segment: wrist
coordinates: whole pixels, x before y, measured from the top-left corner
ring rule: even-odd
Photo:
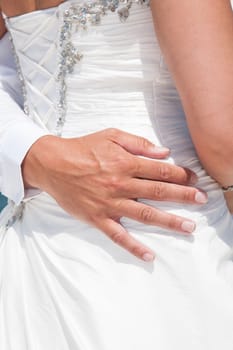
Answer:
[[[32,188],[38,188],[42,190],[46,189],[45,188],[45,184],[48,165],[51,167],[51,163],[54,157],[53,156],[54,152],[57,148],[57,143],[61,139],[57,137],[52,135],[46,135],[41,137],[34,143],[32,145],[28,151],[23,161],[21,166],[24,185],[25,189]]]
[[[225,192],[224,195],[229,211],[233,214],[233,193],[232,191],[230,192]]]

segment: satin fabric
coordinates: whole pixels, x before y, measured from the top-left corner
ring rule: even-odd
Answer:
[[[77,137],[110,127],[115,127],[147,138],[154,142],[171,148],[172,152],[167,162],[189,167],[195,171],[199,178],[198,187],[208,192],[209,202],[203,206],[146,201],[142,201],[156,207],[195,220],[197,228],[192,236],[184,237],[160,228],[149,226],[124,218],[122,223],[132,235],[155,250],[157,257],[154,263],[149,264],[138,260],[108,239],[104,234],[87,224],[73,218],[61,209],[49,195],[43,193],[26,202],[22,216],[6,231],[4,225],[13,213],[9,205],[1,214],[0,256],[0,348],[6,350],[69,350],[177,350],[232,350],[233,338],[233,269],[232,260],[233,228],[232,219],[227,209],[222,192],[201,166],[196,155],[188,130],[179,96],[165,64],[154,31],[150,8],[133,5],[126,23],[121,23],[115,13],[107,13],[99,26],[91,26],[72,35],[72,42],[84,55],[83,60],[74,67],[74,73],[67,75],[67,115],[62,137]],[[59,31],[63,23],[63,14],[72,2],[68,1],[56,8],[19,16],[8,21],[8,27],[12,36],[26,84],[28,104],[32,120],[50,132],[55,131],[56,121],[57,87],[56,77],[59,54]]]

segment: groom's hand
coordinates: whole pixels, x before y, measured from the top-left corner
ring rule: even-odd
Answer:
[[[153,260],[155,253],[133,238],[120,223],[121,217],[127,217],[146,224],[158,226],[185,234],[192,233],[196,226],[192,221],[151,207],[136,201],[140,198],[163,201],[172,201],[182,203],[205,203],[207,199],[206,195],[195,188],[188,186],[194,184],[197,179],[195,174],[190,170],[162,162],[154,159],[164,158],[169,154],[169,150],[155,146],[146,139],[115,129],[106,129],[106,130],[78,138],[63,139],[55,136],[45,136],[39,139],[30,149],[23,163],[23,175],[26,187],[37,187],[50,194],[62,208],[75,217],[89,223],[102,231],[115,242],[136,256],[147,261]]]

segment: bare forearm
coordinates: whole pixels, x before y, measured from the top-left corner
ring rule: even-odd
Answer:
[[[6,31],[6,29],[3,18],[1,14],[1,6],[0,8],[0,39],[2,38]]]
[[[203,165],[214,178],[223,185],[230,185],[233,181],[233,16],[229,0],[197,0],[193,1],[181,0],[152,0],[152,8],[156,29],[162,50],[181,97],[193,140]]]

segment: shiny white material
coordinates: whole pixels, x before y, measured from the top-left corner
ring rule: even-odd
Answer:
[[[65,137],[79,136],[109,127],[116,127],[148,138],[158,144],[162,144],[172,149],[172,155],[167,161],[192,168],[199,176],[198,186],[208,192],[209,200],[206,206],[186,205],[147,201],[151,205],[196,220],[197,228],[192,237],[183,237],[159,228],[144,225],[128,219],[121,220],[132,235],[155,250],[157,257],[153,265],[140,261],[116,245],[96,229],[71,217],[61,209],[53,199],[44,193],[25,203],[21,219],[16,221],[6,232],[4,225],[12,214],[7,207],[0,218],[3,226],[0,235],[0,349],[7,350],[156,350],[232,350],[233,338],[233,266],[232,261],[233,223],[225,204],[222,192],[214,181],[208,176],[199,163],[190,138],[180,100],[162,57],[154,32],[150,9],[133,5],[126,23],[121,23],[116,13],[110,13],[102,19],[101,25],[78,31],[72,35],[72,42],[84,55],[82,61],[74,66],[74,72],[67,76],[67,113],[63,133]],[[63,22],[63,13],[72,3],[68,1],[55,9],[36,12],[11,19],[9,25],[26,83],[29,109],[34,121],[53,132],[56,125],[55,107],[57,102],[56,62],[59,56],[59,31]]]
[[[9,34],[6,34],[0,41],[0,52],[1,50],[0,60],[0,126],[0,189],[2,193],[17,204],[19,204],[23,197],[29,193],[24,194],[24,188],[21,173],[21,163],[31,145],[40,137],[49,133],[26,118],[24,113],[20,107],[23,103],[18,92],[20,91],[20,86],[19,81],[16,75],[16,70],[11,50],[9,38]]]

